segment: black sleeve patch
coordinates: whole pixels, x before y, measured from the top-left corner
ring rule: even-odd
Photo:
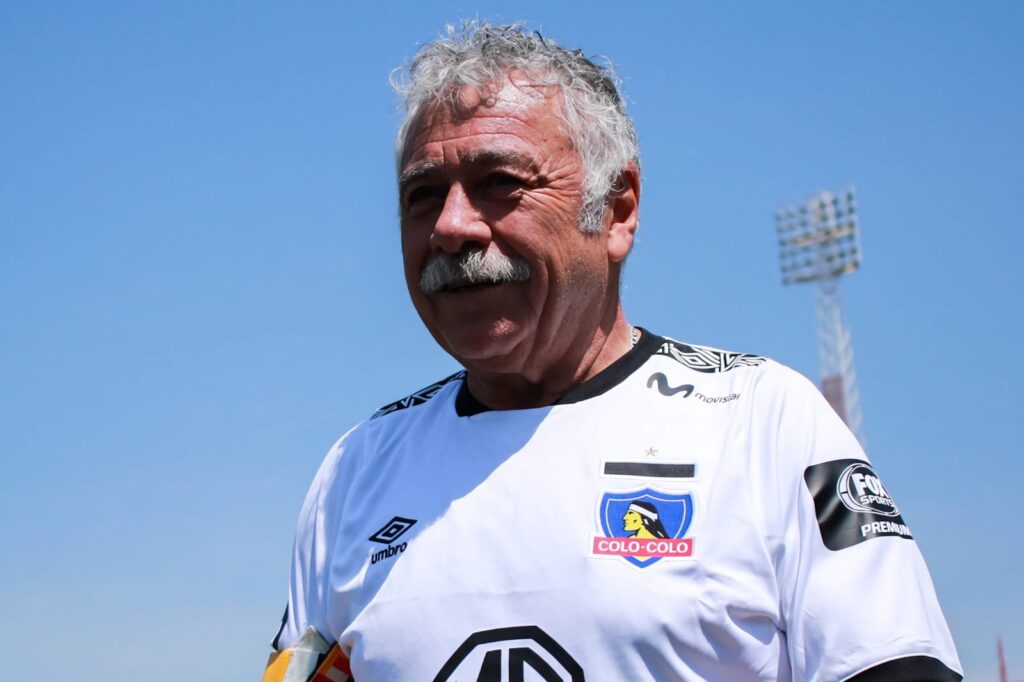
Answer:
[[[959,682],[963,679],[961,675],[950,669],[937,659],[926,656],[909,656],[888,661],[848,678],[847,682]]]
[[[818,523],[825,546],[834,551],[846,548],[870,539],[889,536],[912,539],[911,531],[904,523],[898,507],[868,463],[854,459],[840,459],[810,466],[805,470],[804,479],[813,499]]]

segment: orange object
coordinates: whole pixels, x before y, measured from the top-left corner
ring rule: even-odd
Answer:
[[[310,682],[354,682],[351,672],[349,660],[341,650],[337,644],[334,644],[313,676]]]

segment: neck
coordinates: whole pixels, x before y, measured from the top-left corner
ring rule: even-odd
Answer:
[[[617,307],[611,319],[596,327],[593,332],[580,338],[551,363],[530,373],[513,373],[489,372],[483,368],[468,366],[467,388],[477,400],[494,410],[526,409],[551,405],[567,393],[595,376],[628,352],[632,346],[631,337],[632,328],[626,320],[621,307]]]

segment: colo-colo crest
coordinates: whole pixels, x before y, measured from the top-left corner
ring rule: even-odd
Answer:
[[[640,490],[628,492],[610,492],[603,495],[599,507],[599,524],[605,536],[593,538],[592,551],[595,556],[618,556],[641,568],[649,566],[664,558],[685,558],[693,556],[694,539],[685,536],[693,518],[693,503],[691,494],[674,494],[646,488]]]

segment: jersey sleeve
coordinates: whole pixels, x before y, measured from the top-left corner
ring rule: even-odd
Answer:
[[[305,498],[299,515],[292,555],[288,603],[280,629],[273,642],[274,650],[281,651],[293,647],[311,628],[328,640],[332,641],[328,609],[328,584],[329,562],[336,540],[340,516],[333,501],[338,490],[337,482],[344,479],[344,463],[351,458],[351,451],[357,449],[360,439],[358,426],[340,439],[327,454],[316,475]]]
[[[768,373],[776,375],[757,391],[755,414],[769,415],[760,430],[766,454],[775,458],[778,509],[772,510],[777,516],[781,541],[776,564],[781,611],[794,680],[835,681],[853,679],[902,680],[958,680],[963,674],[926,565],[902,513],[853,435],[814,386],[796,372],[772,363]]]

